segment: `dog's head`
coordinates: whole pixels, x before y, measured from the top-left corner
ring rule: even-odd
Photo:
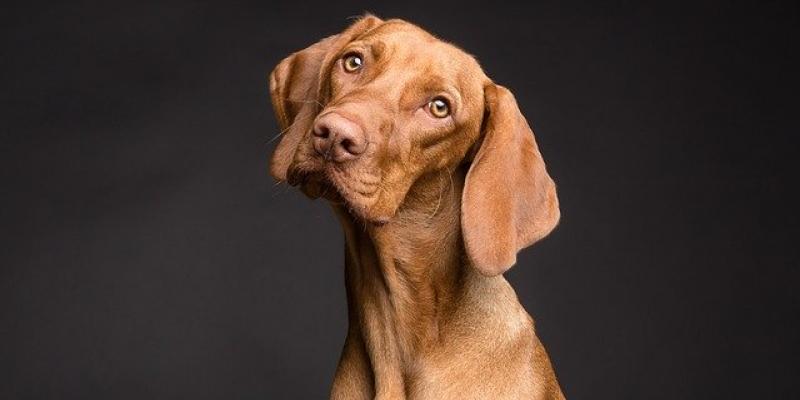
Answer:
[[[463,190],[461,223],[466,249],[471,262],[485,275],[500,274],[516,262],[516,252],[548,234],[559,221],[559,207],[554,184],[547,173],[532,132],[510,92],[489,80],[473,57],[411,24],[400,20],[383,21],[373,16],[365,16],[341,33],[327,38],[286,58],[275,68],[270,77],[270,88],[273,104],[283,135],[272,157],[270,171],[275,178],[299,186],[308,195],[345,203],[355,217],[373,223],[388,223],[406,199],[413,184],[423,177],[464,164],[470,164]]]

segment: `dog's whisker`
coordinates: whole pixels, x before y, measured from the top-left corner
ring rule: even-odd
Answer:
[[[309,104],[314,104],[320,107],[320,108],[324,108],[324,104],[321,103],[318,99],[304,100],[299,99],[281,98],[284,100],[288,102],[294,103]]]
[[[313,103],[320,104],[318,100],[314,99],[311,100],[299,99],[283,98],[281,99],[289,102],[296,103],[311,104]]]
[[[438,199],[435,207],[432,213],[428,218],[428,220],[430,220],[434,218],[439,209],[440,208],[444,190],[446,188],[441,184],[442,178],[441,180],[442,176],[441,171],[438,176],[438,178],[440,182],[440,189]]]
[[[268,145],[270,144],[279,138],[291,129],[296,124],[302,120],[297,118],[284,129],[280,131],[274,136],[270,139],[263,144]],[[307,121],[308,118],[303,119]]]
[[[265,145],[268,145],[272,143],[276,140],[282,136],[283,132],[279,132],[270,139],[266,142],[265,141]]]

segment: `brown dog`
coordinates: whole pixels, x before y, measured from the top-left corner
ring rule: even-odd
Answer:
[[[273,105],[284,134],[271,159],[271,173],[276,179],[298,185],[310,197],[329,199],[344,228],[346,239],[346,283],[350,326],[330,394],[332,399],[558,399],[563,397],[544,348],[536,336],[533,323],[502,274],[516,262],[516,252],[546,236],[556,226],[560,215],[554,183],[547,173],[532,132],[510,92],[489,80],[473,57],[413,25],[400,20],[383,21],[369,14],[346,29],[282,60],[269,77]]]

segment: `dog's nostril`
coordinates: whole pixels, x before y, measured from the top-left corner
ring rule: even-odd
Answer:
[[[348,151],[348,152],[353,153],[353,148],[355,144],[352,140],[348,138],[344,138],[340,143],[341,147]]]
[[[325,126],[316,126],[314,130],[315,137],[316,136],[324,139],[328,138],[330,132],[328,128]]]

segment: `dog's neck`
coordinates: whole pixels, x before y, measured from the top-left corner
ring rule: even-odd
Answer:
[[[431,346],[436,346],[442,339],[440,330],[456,310],[466,280],[471,273],[466,267],[460,223],[460,204],[465,172],[461,169],[451,172],[445,171],[424,177],[412,187],[402,207],[391,221],[381,226],[366,224],[355,219],[343,209],[335,207],[344,228],[346,239],[346,277],[349,317],[349,335],[359,335],[370,350],[377,354],[369,354],[376,379],[403,380],[404,370],[413,364],[415,355]]]

